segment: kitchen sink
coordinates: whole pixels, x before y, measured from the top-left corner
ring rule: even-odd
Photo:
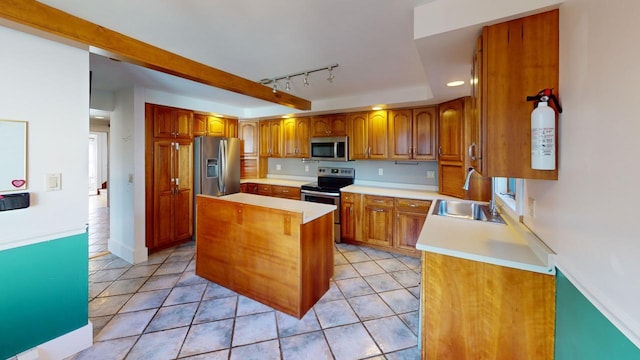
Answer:
[[[434,216],[435,215],[481,221],[499,223],[506,224],[499,214],[492,215],[488,205],[480,204],[476,203],[451,200],[442,200],[440,199],[436,201],[433,212]]]

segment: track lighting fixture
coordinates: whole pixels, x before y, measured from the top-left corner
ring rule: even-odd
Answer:
[[[335,76],[332,71],[340,65],[334,64],[328,66],[319,68],[285,75],[271,78],[265,78],[257,82],[261,84],[266,85],[273,84],[272,90],[275,94],[278,90],[277,85],[277,80],[286,80],[285,85],[285,90],[290,92],[291,88],[291,78],[298,76],[303,76],[303,84],[305,87],[309,86],[309,75],[312,73],[322,71],[328,71],[327,81],[331,84]]]

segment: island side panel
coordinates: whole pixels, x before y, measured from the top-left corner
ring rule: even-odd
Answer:
[[[549,275],[447,256],[426,251],[423,255],[423,340],[423,358],[452,359],[554,359],[555,276]]]
[[[333,276],[334,266],[334,239],[333,235],[334,229],[333,222],[334,224],[333,211],[323,216],[301,226],[301,262],[302,270],[301,277],[302,288],[301,286],[302,298],[300,312],[302,317],[329,289],[330,280]]]
[[[226,202],[225,206],[220,206],[214,199],[198,196],[196,202],[196,274],[220,285],[232,289],[234,288],[234,260],[231,254],[235,252],[234,244],[238,242],[243,233],[237,230],[242,228],[242,215],[239,204]]]
[[[301,301],[300,292],[300,227],[303,216],[299,213],[248,205],[243,206],[244,216],[243,236],[234,246],[235,291],[289,314],[299,317],[299,309]]]

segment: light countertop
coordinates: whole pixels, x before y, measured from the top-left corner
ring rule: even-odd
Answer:
[[[217,199],[245,204],[282,210],[302,213],[303,223],[309,222],[332,212],[336,209],[335,205],[324,204],[312,202],[306,202],[295,200],[258,195],[243,193],[236,193],[224,196],[217,197]],[[207,195],[197,195],[200,196],[205,196],[212,197]]]
[[[431,208],[416,244],[417,249],[476,261],[552,275],[556,273],[549,256],[554,253],[522,225],[514,221],[503,213],[501,215],[507,224],[503,224],[464,219],[434,215]]]
[[[552,251],[525,227],[502,212],[501,215],[507,224],[501,224],[433,215],[433,206],[430,210],[416,245],[417,249],[461,258],[547,274],[555,274],[555,269],[550,258]],[[362,182],[356,180],[355,184],[340,189],[345,192],[433,201],[440,199],[463,200],[440,194],[431,187],[425,186],[394,184],[385,187],[384,183]],[[280,208],[287,210],[303,212],[304,223],[325,214],[316,214],[311,206],[330,206],[333,210],[336,206],[261,196],[262,200],[254,199],[256,205]],[[247,179],[242,181],[256,183],[298,187],[311,181],[307,179],[273,178],[265,179]],[[280,201],[300,204],[283,203],[279,205]],[[240,195],[234,194],[222,198]]]

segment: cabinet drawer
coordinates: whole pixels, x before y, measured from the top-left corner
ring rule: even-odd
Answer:
[[[271,192],[272,196],[287,198],[294,199],[300,199],[300,190],[299,188],[284,186],[271,185]]]
[[[267,184],[259,184],[258,187],[258,194],[261,195],[271,195],[272,193],[272,186]]]
[[[393,207],[394,205],[394,198],[390,197],[380,196],[369,195],[365,195],[365,204],[367,205],[371,205],[387,207]]]
[[[428,212],[429,208],[431,204],[431,201],[425,200],[420,200],[401,198],[396,198],[395,201],[396,209],[406,211],[411,211],[424,213]]]
[[[351,203],[358,200],[360,195],[360,194],[351,193],[345,192],[341,192],[341,201],[344,202],[351,202]]]

